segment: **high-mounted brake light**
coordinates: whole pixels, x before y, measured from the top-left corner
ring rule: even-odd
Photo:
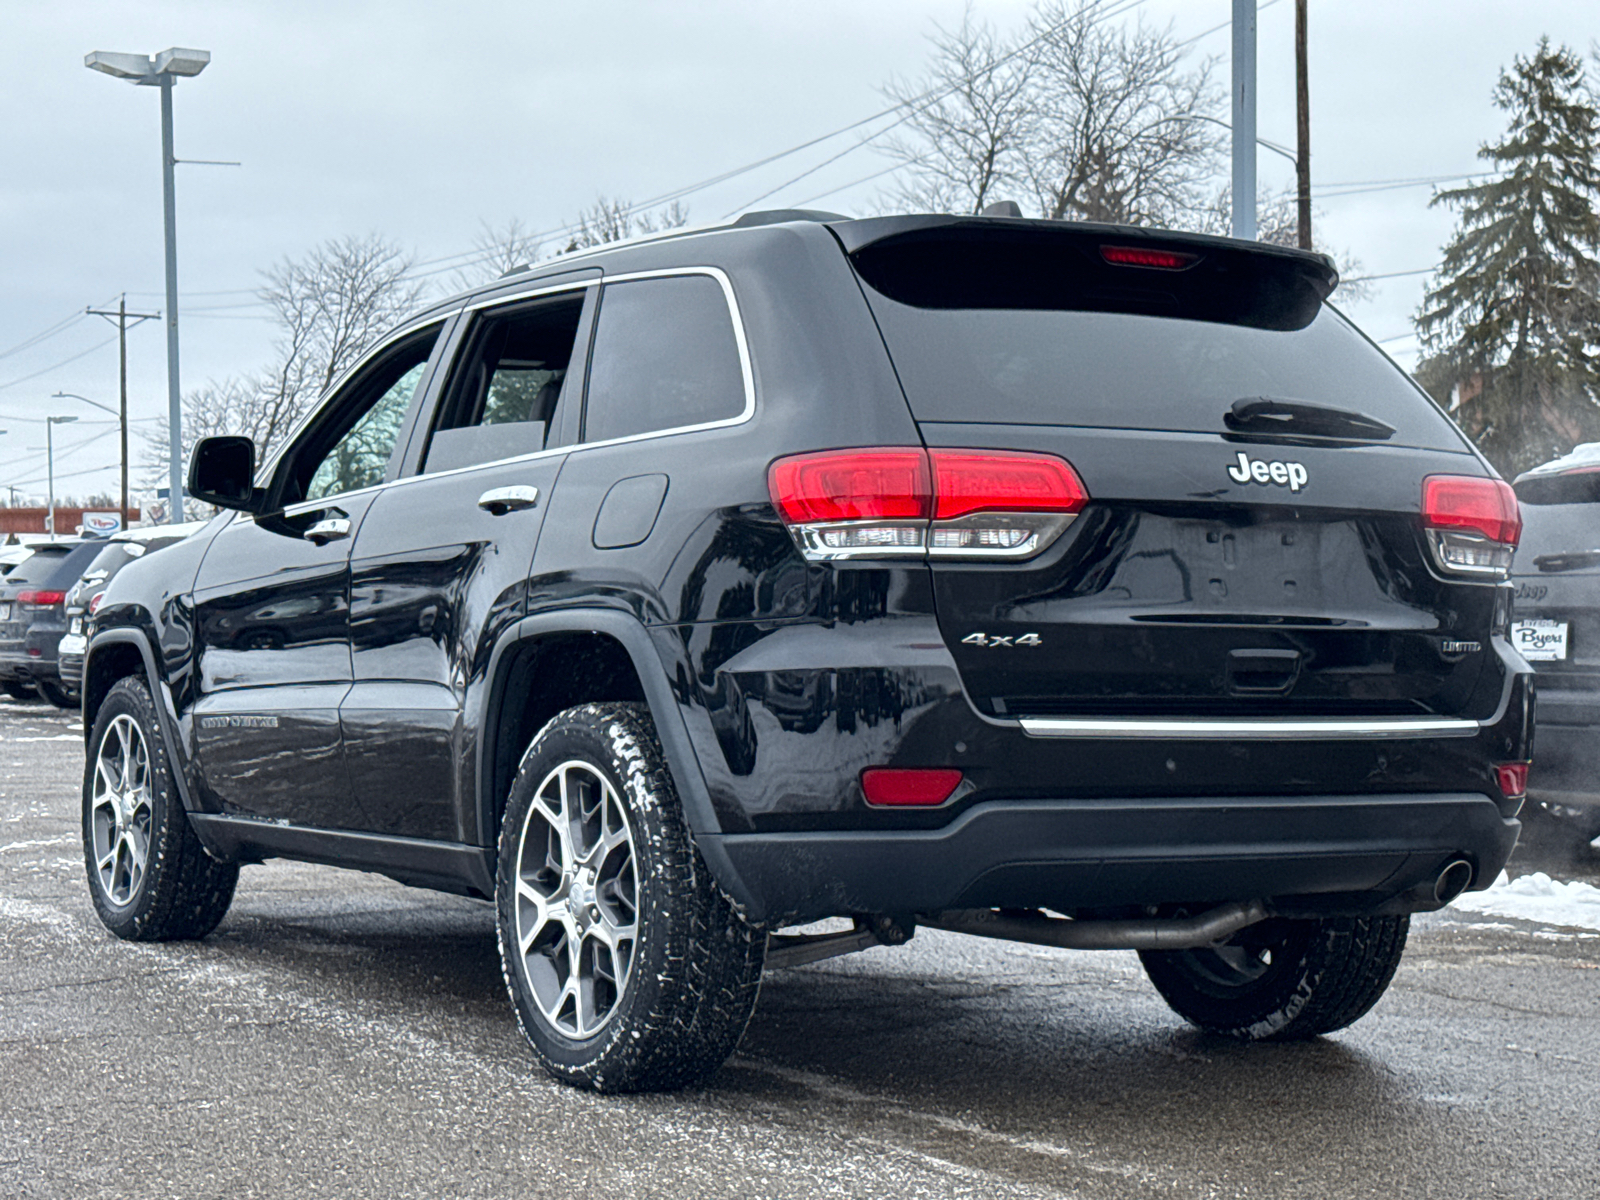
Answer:
[[[1448,573],[1500,577],[1506,576],[1522,529],[1518,500],[1511,487],[1502,480],[1471,476],[1432,475],[1423,480],[1422,516],[1437,565]]]
[[[775,461],[768,472],[772,500],[803,554],[812,561],[868,556],[1020,558],[1036,554],[1056,539],[1090,498],[1071,464],[1053,455],[1011,451],[898,448],[873,448],[799,455]]]
[[[1167,270],[1182,270],[1194,264],[1200,257],[1195,254],[1141,247],[1115,246],[1104,245],[1099,248],[1103,259],[1109,264]]]
[[[16,601],[21,604],[28,604],[46,607],[62,603],[65,598],[65,593],[61,591],[26,590],[18,593]]]

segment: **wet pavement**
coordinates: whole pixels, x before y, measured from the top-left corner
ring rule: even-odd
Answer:
[[[228,920],[203,943],[143,946],[118,942],[101,930],[88,903],[77,830],[82,744],[75,716],[40,705],[0,702],[0,1196],[764,1197],[1593,1197],[1600,1194],[1600,936],[1515,920],[1442,915],[1419,919],[1395,984],[1374,1011],[1349,1030],[1308,1045],[1242,1046],[1197,1034],[1165,1009],[1131,954],[1072,953],[921,931],[910,945],[770,974],[741,1050],[709,1088],[670,1096],[600,1098],[550,1083],[523,1049],[502,991],[489,906],[334,869],[279,863],[247,868]],[[1600,882],[1594,852],[1536,828],[1517,868]]]

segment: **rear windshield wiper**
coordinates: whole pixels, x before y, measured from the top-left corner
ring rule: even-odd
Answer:
[[[1234,402],[1223,418],[1229,429],[1249,433],[1278,433],[1294,436],[1308,436],[1379,441],[1389,439],[1396,429],[1381,421],[1361,413],[1310,403],[1281,400],[1268,397],[1244,397]]]
[[[1600,565],[1600,549],[1539,556],[1533,560],[1535,567],[1542,572],[1551,573],[1571,571]]]

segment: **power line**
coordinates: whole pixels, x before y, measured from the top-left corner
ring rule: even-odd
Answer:
[[[89,348],[33,373],[0,384],[0,390],[4,390],[32,380],[88,355],[117,341],[118,336],[114,335],[107,340],[97,343]]]
[[[907,109],[912,110],[928,101],[960,89],[959,83],[942,88],[936,87],[847,125],[755,161],[694,183],[665,192],[630,205],[629,213],[670,203],[783,159]],[[420,261],[414,266],[428,270],[414,270],[407,275],[411,278],[425,278],[492,260],[494,253],[475,250]],[[1094,15],[1093,23],[1098,24],[1140,8],[1148,0],[1123,0],[1122,6]],[[998,59],[991,65],[998,66],[1025,52],[1060,27],[1053,27]],[[531,240],[542,240],[572,232],[580,222],[570,222],[560,226],[528,235]],[[886,128],[852,146],[847,154],[888,132]],[[1114,0],[1096,0],[1096,6]],[[845,156],[839,153],[831,161]]]
[[[1345,283],[1351,283],[1375,281],[1416,275],[1429,274],[1437,269],[1438,264],[1429,267],[1411,270],[1352,277],[1341,281]]]
[[[87,314],[80,308],[72,314],[39,333],[35,334],[12,347],[0,353],[0,359],[6,358],[26,350],[69,328]]]

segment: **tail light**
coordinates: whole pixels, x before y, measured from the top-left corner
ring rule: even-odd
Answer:
[[[1527,761],[1497,765],[1494,769],[1497,783],[1504,795],[1509,799],[1519,798],[1525,794],[1530,765]]]
[[[1023,558],[1038,553],[1054,541],[1088,502],[1088,493],[1071,465],[1057,456],[1027,452],[892,448],[826,452],[781,458],[769,469],[769,489],[774,503],[804,556],[815,561],[856,557]]]
[[[87,612],[91,615],[95,614],[103,599],[105,593],[102,591],[94,594],[87,605]]]
[[[61,591],[31,590],[25,590],[18,593],[16,601],[21,604],[28,604],[45,607],[64,603],[65,593]]]
[[[1423,520],[1437,565],[1446,573],[1505,578],[1521,534],[1521,521],[1517,498],[1511,487],[1502,480],[1468,476],[1433,475],[1424,480],[1422,507]]]

